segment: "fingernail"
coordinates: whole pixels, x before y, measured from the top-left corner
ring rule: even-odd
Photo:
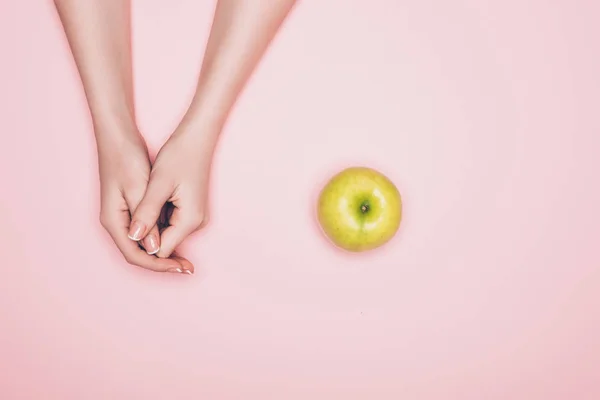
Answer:
[[[171,268],[167,270],[167,272],[176,273],[182,273],[182,270],[179,268]]]
[[[183,272],[189,275],[193,275],[193,271],[187,269],[186,268]]]
[[[157,253],[159,251],[159,247],[157,239],[155,235],[151,234],[147,236],[146,240],[148,245],[147,252],[149,255],[153,255]]]
[[[131,224],[128,236],[131,240],[138,241],[142,238],[141,236],[145,228],[143,224],[138,221],[136,221]]]

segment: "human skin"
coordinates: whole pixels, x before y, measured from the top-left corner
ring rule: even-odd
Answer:
[[[130,216],[135,210],[145,193],[151,168],[147,147],[136,125],[133,94],[130,34],[130,5],[128,1],[118,0],[55,0],[55,4],[81,79],[91,115],[98,154],[101,201],[100,220],[127,261],[131,264],[157,271],[182,272],[191,265],[188,261],[175,257],[171,259],[160,259],[148,253],[157,253],[160,243],[159,228],[153,228],[141,243],[147,252],[126,236],[130,225]]]
[[[173,206],[168,227],[161,233],[161,247],[156,256],[166,259],[190,235],[205,225],[207,221],[206,204],[211,161],[217,140],[229,113],[236,99],[282,23],[293,7],[295,0],[220,0],[217,4],[211,31],[195,94],[191,103],[181,122],[160,151],[152,168],[146,194],[133,214],[130,235],[135,240],[146,239],[154,230],[163,205],[167,202]]]
[[[161,149],[151,166],[146,145],[136,125],[131,66],[130,2],[125,0],[54,0],[80,75],[91,114],[98,151],[101,191],[101,222],[129,263],[155,271],[193,274],[194,268],[190,262],[174,253],[177,246],[207,223],[206,202],[212,156],[221,130],[236,99],[282,23],[297,0],[218,0],[210,34],[194,97],[181,122]]]

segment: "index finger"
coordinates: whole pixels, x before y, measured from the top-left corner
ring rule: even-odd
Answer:
[[[150,255],[138,246],[138,243],[128,239],[129,211],[118,211],[119,215],[107,222],[105,227],[113,240],[128,263],[137,266],[150,270],[158,272],[182,272],[182,265],[173,259],[161,259],[153,255]]]

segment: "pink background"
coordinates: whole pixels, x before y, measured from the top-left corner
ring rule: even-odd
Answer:
[[[95,151],[88,114],[77,75],[50,0],[0,0],[0,211],[3,219],[0,228],[0,398],[5,399],[525,399],[598,399],[600,395],[600,180],[600,47],[599,2],[594,0],[372,0],[304,0],[290,17],[240,99],[221,140],[213,170],[211,225],[187,242],[183,252],[196,263],[196,277],[151,273],[128,266],[98,224],[98,188]],[[190,98],[212,15],[213,1],[183,0],[134,2],[135,67],[140,125],[155,152],[177,123]],[[316,193],[332,173],[352,163],[377,167],[395,181],[404,196],[405,217],[398,236],[382,250],[354,257],[337,251],[319,234],[311,211]]]

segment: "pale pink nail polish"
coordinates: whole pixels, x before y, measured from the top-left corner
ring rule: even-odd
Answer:
[[[131,240],[138,241],[142,238],[142,234],[145,228],[144,224],[138,221],[135,221],[131,224],[128,236]]]
[[[146,240],[148,247],[146,250],[149,255],[153,255],[157,253],[159,250],[158,240],[154,234],[151,234],[147,236]]]
[[[182,273],[182,270],[179,268],[171,268],[167,270],[167,272],[176,273]]]

